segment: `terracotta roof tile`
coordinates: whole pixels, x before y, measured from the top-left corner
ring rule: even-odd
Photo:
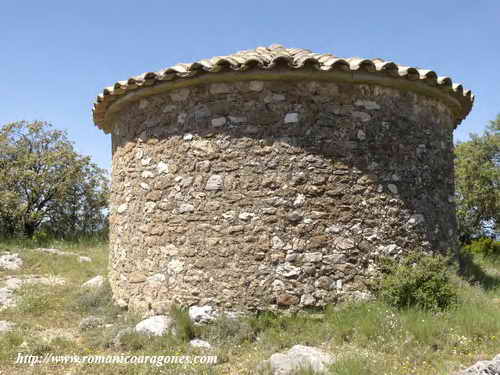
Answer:
[[[390,61],[385,61],[379,58],[365,59],[357,57],[347,58],[340,58],[330,54],[318,54],[306,49],[286,48],[280,45],[272,45],[268,47],[258,47],[253,50],[244,50],[228,56],[217,56],[209,59],[205,59],[189,64],[178,64],[158,72],[149,72],[116,83],[112,86],[106,88],[99,94],[93,107],[93,118],[96,125],[106,131],[110,131],[109,124],[105,124],[108,110],[113,103],[134,92],[145,88],[167,82],[191,79],[208,73],[229,72],[233,71],[240,72],[251,70],[271,71],[279,66],[286,66],[290,71],[311,68],[320,72],[351,72],[354,78],[356,72],[369,73],[424,83],[426,86],[441,89],[434,91],[442,98],[447,97],[456,104],[454,110],[457,124],[461,122],[470,112],[474,99],[472,93],[459,84],[453,83],[449,77],[440,77],[433,71],[414,67],[402,66]],[[360,83],[369,78],[356,79]]]

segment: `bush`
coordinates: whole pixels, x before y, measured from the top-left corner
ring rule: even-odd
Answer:
[[[82,314],[103,315],[113,318],[117,316],[121,310],[118,306],[113,303],[111,287],[108,280],[106,280],[103,286],[99,288],[81,288],[75,292],[74,296],[69,302],[71,310],[78,312]]]
[[[231,318],[225,315],[221,315],[211,324],[205,328],[200,336],[218,344],[239,345],[245,342],[252,342],[255,338],[255,334],[251,326],[246,319],[237,319]]]
[[[464,251],[474,254],[479,254],[488,257],[495,257],[500,256],[500,241],[496,241],[491,238],[484,237],[477,240],[472,241],[471,244],[464,246]]]
[[[415,307],[425,310],[443,310],[453,305],[457,302],[457,288],[450,280],[446,258],[438,255],[434,256],[424,255],[416,253],[411,253],[398,262],[387,258],[382,266],[383,275],[377,288],[376,292],[383,301],[392,306],[400,309],[404,308]]]
[[[175,323],[175,328],[177,333],[177,337],[184,341],[188,342],[196,336],[195,329],[194,325],[189,316],[188,310],[177,306],[173,305],[170,311],[170,316],[174,319]]]

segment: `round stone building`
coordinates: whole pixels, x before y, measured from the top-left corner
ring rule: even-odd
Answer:
[[[379,59],[343,58],[275,45],[186,64],[180,64],[156,73],[146,73],[105,89],[94,106],[94,120],[98,127],[112,135],[113,164],[110,229],[110,279],[115,300],[129,309],[147,314],[159,313],[176,303],[184,306],[207,305],[219,310],[250,311],[321,307],[345,297],[364,298],[368,281],[377,272],[376,261],[380,255],[398,256],[411,250],[433,253],[450,251],[456,244],[452,142],[452,131],[470,111],[474,97],[447,77],[439,77],[433,71],[403,66]]]

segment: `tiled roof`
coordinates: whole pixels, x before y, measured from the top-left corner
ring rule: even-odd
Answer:
[[[435,95],[454,104],[454,112],[457,124],[461,122],[470,112],[474,99],[474,95],[460,84],[453,83],[450,77],[439,77],[434,71],[399,65],[393,62],[380,59],[365,59],[356,57],[348,58],[340,58],[330,54],[324,54],[314,53],[307,49],[287,48],[280,45],[272,45],[268,47],[259,47],[253,50],[244,50],[228,56],[219,56],[187,64],[182,63],[157,72],[148,72],[124,81],[117,82],[112,86],[105,88],[97,98],[93,108],[93,118],[96,125],[106,131],[111,131],[106,123],[108,110],[113,103],[135,92],[138,97],[147,96],[146,88],[170,83],[172,89],[175,82],[190,80],[212,73],[255,71],[269,72],[285,66],[291,71],[305,70],[309,68],[327,74],[336,72],[341,81],[343,76],[350,77],[346,80],[361,83],[376,83],[385,77],[390,78],[384,85],[389,86],[399,86],[409,88],[415,87],[416,91],[422,91],[422,87],[431,88],[424,91],[431,95]],[[413,85],[408,85],[408,81],[412,81]]]

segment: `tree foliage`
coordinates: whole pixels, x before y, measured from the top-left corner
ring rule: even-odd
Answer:
[[[4,125],[0,129],[0,233],[11,236],[20,233],[30,237],[38,230],[42,229],[50,234],[60,237],[67,237],[93,233],[106,227],[107,218],[104,210],[107,205],[109,182],[104,171],[91,162],[90,157],[79,155],[74,149],[65,132],[54,129],[50,124],[38,121],[30,122],[21,121]]]
[[[499,218],[500,214],[500,114],[495,121],[492,121],[482,135],[472,134],[469,141],[458,144],[455,148],[455,174],[457,213],[461,242],[468,242],[471,238],[487,234],[492,231],[500,222]]]

